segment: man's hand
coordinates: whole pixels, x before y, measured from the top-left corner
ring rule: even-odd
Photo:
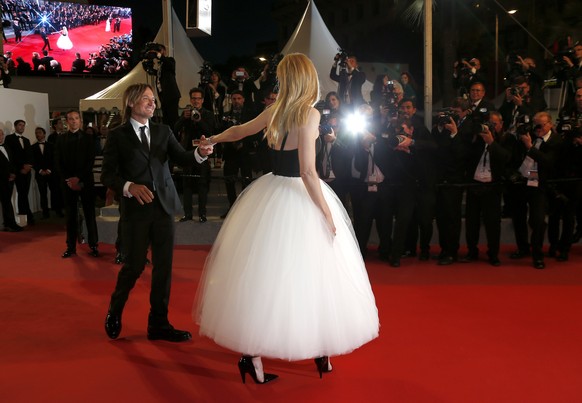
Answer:
[[[524,145],[527,150],[531,149],[533,145],[532,140],[532,139],[529,133],[523,134],[525,135],[520,136],[520,138]]]
[[[333,129],[334,128],[332,128],[330,133],[324,135],[324,141],[327,143],[333,143],[337,138],[337,137]]]
[[[198,148],[198,152],[200,156],[205,157],[213,153],[213,145],[203,134],[200,139],[200,144]]]
[[[494,138],[493,135],[487,126],[485,126],[485,131],[480,132],[480,134],[486,144],[489,145],[493,143],[494,142]]]
[[[66,179],[67,186],[71,189],[76,191],[80,191],[82,188],[80,184],[80,181],[78,177],[72,177]]]
[[[128,188],[128,192],[142,205],[146,203],[150,203],[153,201],[154,197],[153,193],[144,185],[132,183]]]
[[[458,131],[458,129],[454,119],[450,118],[449,123],[445,124],[444,127],[446,129],[452,134],[456,134]]]

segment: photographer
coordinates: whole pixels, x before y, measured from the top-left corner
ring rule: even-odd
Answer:
[[[546,227],[545,217],[548,210],[548,180],[555,178],[556,173],[555,169],[561,146],[560,136],[554,131],[551,116],[546,112],[537,112],[533,118],[533,127],[528,127],[527,132],[519,131],[519,139],[516,143],[512,158],[511,165],[523,179],[510,187],[512,203],[512,219],[518,250],[509,256],[513,259],[519,259],[531,254],[534,268],[539,269],[545,268],[542,250]],[[528,222],[531,230],[531,244],[528,240]]]
[[[174,58],[166,56],[167,52],[166,48],[163,44],[153,43],[147,43],[142,54],[142,65],[148,74],[156,76],[156,87],[158,95],[160,99],[163,123],[173,129],[178,119],[179,100],[181,96],[176,79],[176,63]]]
[[[252,154],[256,153],[256,148],[260,140],[259,135],[254,136],[249,136],[240,141],[224,143],[223,154],[224,165],[223,170],[224,177],[230,209],[236,200],[236,184],[239,172],[242,178],[242,190],[252,182]],[[231,93],[231,101],[232,105],[231,110],[225,113],[223,119],[223,130],[235,125],[239,125],[247,122],[253,119],[255,115],[253,106],[248,106],[242,91],[236,90]],[[225,218],[228,212],[227,210],[220,218]]]
[[[241,92],[247,106],[247,108],[252,106],[254,110],[254,103],[259,101],[258,89],[250,77],[247,71],[244,67],[240,66],[234,70],[231,75],[230,80],[227,85],[227,92],[231,97],[236,90]]]
[[[9,84],[11,83],[11,78],[9,70],[7,65],[6,60],[3,56],[0,56],[0,86],[2,86],[5,88],[9,88]]]
[[[467,190],[466,203],[465,224],[468,253],[462,261],[470,262],[478,259],[479,252],[478,248],[481,219],[482,216],[487,239],[488,254],[488,262],[493,266],[500,266],[499,254],[501,227],[501,203],[503,190],[502,183],[511,154],[501,143],[503,136],[503,122],[500,112],[491,111],[485,124],[479,126],[478,135],[474,137],[469,149],[467,173],[467,182],[471,183]]]
[[[462,185],[466,177],[468,151],[475,132],[472,119],[470,119],[471,105],[467,99],[459,97],[452,102],[452,107],[438,116],[437,124],[431,133],[437,144],[436,152],[438,183],[436,207],[436,219],[441,250],[438,265],[449,265],[457,261],[461,229],[461,214],[464,189]]]
[[[468,61],[464,58],[454,62],[453,69],[453,88],[458,91],[458,96],[467,97],[471,84],[475,82],[485,83],[485,77],[480,73],[481,65],[479,59],[473,58]]]
[[[576,105],[572,110],[564,111],[557,124],[557,130],[562,138],[562,147],[559,155],[557,167],[557,176],[566,181],[553,184],[553,192],[550,192],[550,210],[548,228],[548,237],[550,244],[549,257],[556,257],[558,261],[567,261],[569,257],[569,252],[572,244],[578,235],[574,235],[574,230],[576,218],[576,209],[580,210],[580,202],[582,195],[582,183],[580,179],[582,175],[582,89],[577,89],[575,96]],[[582,225],[579,220],[578,224]]]
[[[532,116],[539,112],[546,110],[547,106],[542,94],[537,96],[533,96],[530,85],[526,77],[522,76],[517,76],[512,82],[511,86],[505,89],[505,99],[499,110],[502,115],[505,126],[505,128],[514,134],[518,116]]]
[[[204,91],[199,88],[193,88],[189,91],[190,101],[190,106],[185,109],[182,116],[177,122],[174,130],[181,140],[181,143],[185,150],[193,150],[195,146],[202,136],[209,137],[217,132],[213,113],[202,107],[204,100]],[[207,221],[206,213],[207,199],[210,181],[210,173],[211,169],[209,161],[205,160],[201,164],[196,163],[191,166],[184,166],[182,179],[183,189],[183,202],[184,216],[179,220],[182,222],[192,220],[193,216],[192,207],[192,198],[194,185],[196,186],[198,197],[198,206],[199,222],[203,223]]]
[[[362,85],[365,83],[366,79],[365,73],[358,70],[357,58],[352,55],[348,55],[345,51],[340,51],[340,53],[336,54],[330,73],[330,78],[339,83],[338,88],[338,92],[340,99],[344,105],[349,106],[354,108],[364,103],[362,92]],[[338,65],[339,67],[339,74],[338,71]]]
[[[222,82],[220,73],[211,69],[208,65],[207,70],[203,67],[200,73],[201,75],[201,81],[199,87],[205,90],[204,102],[203,107],[212,112],[215,118],[216,127],[220,126],[224,112],[223,108],[223,104],[226,94],[226,85]]]

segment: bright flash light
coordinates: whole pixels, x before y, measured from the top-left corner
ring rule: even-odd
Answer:
[[[262,62],[268,61],[267,60],[267,59],[263,57],[259,57],[258,59]]]
[[[353,113],[348,115],[345,122],[347,128],[349,132],[356,134],[362,133],[367,130],[368,123],[366,117],[360,113]]]
[[[508,14],[514,14],[519,10],[515,9],[511,9],[513,10],[510,10],[509,9]]]
[[[40,24],[44,24],[48,22],[48,16],[44,15],[41,18],[40,22],[42,23]]]

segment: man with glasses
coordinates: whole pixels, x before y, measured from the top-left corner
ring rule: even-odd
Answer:
[[[513,166],[524,179],[521,183],[512,186],[512,218],[518,250],[509,256],[513,259],[519,259],[532,254],[534,269],[545,269],[544,257],[542,249],[546,228],[545,218],[548,208],[548,180],[555,176],[555,168],[561,145],[560,136],[554,131],[551,116],[546,112],[538,112],[533,118],[533,129],[529,132],[521,135],[515,145]],[[528,243],[528,223],[531,230],[531,239]]]
[[[518,76],[513,81],[511,86],[506,89],[505,99],[499,110],[502,115],[505,126],[511,133],[515,133],[516,125],[519,117],[524,116],[529,116],[530,118],[538,112],[546,110],[547,106],[543,97],[538,97],[532,96],[530,84],[525,76]]]
[[[216,134],[216,126],[213,112],[203,108],[204,96],[204,91],[200,88],[192,88],[189,93],[190,95],[190,105],[184,111],[182,116],[175,125],[175,132],[181,140],[182,146],[187,150],[193,150],[195,146],[203,135],[207,137]],[[183,201],[184,215],[179,222],[189,221],[193,219],[192,205],[193,199],[193,189],[196,185],[198,196],[198,206],[199,222],[203,223],[207,221],[206,211],[207,199],[209,188],[211,167],[209,161],[206,160],[199,164],[193,164],[183,167],[183,174],[182,178],[183,190]]]

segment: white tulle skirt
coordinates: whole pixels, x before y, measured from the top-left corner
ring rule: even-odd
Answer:
[[[64,50],[69,50],[73,48],[73,44],[68,35],[60,35],[60,36],[57,41],[57,47]]]
[[[379,328],[378,313],[366,270],[353,231],[350,220],[340,201],[325,183],[321,182],[324,196],[331,210],[337,230],[337,237],[332,235],[321,212],[310,198],[301,179],[267,174],[256,180],[240,194],[225,221],[207,259],[194,306],[194,319],[200,324],[200,334],[207,336],[220,345],[240,353],[290,360],[297,360],[323,356],[333,356],[348,353],[378,336]]]

